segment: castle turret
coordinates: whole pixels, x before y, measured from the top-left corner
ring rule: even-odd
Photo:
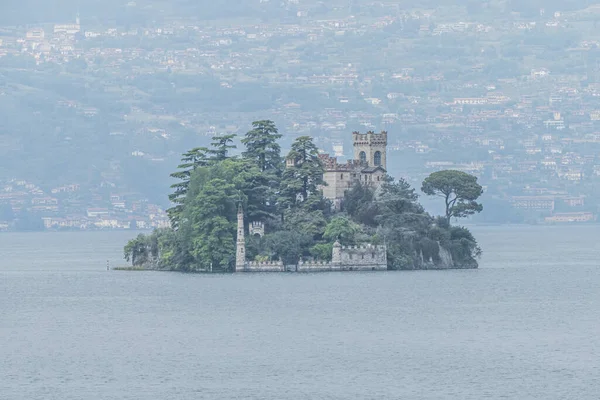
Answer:
[[[333,246],[332,255],[332,264],[341,264],[342,260],[341,254],[342,248],[341,244],[337,239]]]
[[[387,170],[386,158],[387,138],[387,132],[375,133],[370,131],[365,134],[362,134],[358,132],[353,132],[354,159],[366,164],[370,167],[380,166],[385,170]]]
[[[291,157],[287,157],[285,161],[286,163],[286,168],[292,168],[294,167],[296,163],[295,159]]]
[[[244,272],[246,263],[245,254],[245,247],[244,224],[244,216],[243,209],[241,203],[238,208],[237,221],[237,228],[236,251],[236,272]]]
[[[264,223],[263,223],[259,221],[254,221],[250,224],[249,228],[249,232],[250,236],[257,236],[261,238],[265,235],[265,230]]]

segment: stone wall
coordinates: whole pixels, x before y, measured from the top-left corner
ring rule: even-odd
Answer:
[[[340,264],[351,267],[354,266],[372,266],[376,267],[385,265],[387,270],[387,254],[386,247],[382,245],[378,246],[370,245],[366,245],[362,246],[345,246],[341,247],[339,260]]]
[[[317,261],[303,262],[302,261],[298,263],[296,271],[299,272],[320,272],[333,271],[334,265],[330,262],[321,262]]]
[[[383,271],[387,270],[387,265],[377,264],[379,265],[367,264],[358,264],[350,265],[336,264],[329,262],[325,262],[311,261],[309,262],[300,262],[297,267],[297,272],[323,272],[346,271]]]
[[[279,261],[273,261],[269,262],[246,262],[243,272],[285,272],[285,268],[283,262]]]
[[[387,270],[387,251],[385,246],[375,246],[371,245],[343,247],[337,240],[333,247],[331,262],[315,261],[301,261],[295,266],[285,266],[282,261],[254,262],[245,262],[243,269],[236,269],[237,272],[318,272],[341,271],[378,271]]]
[[[371,245],[343,247],[337,241],[334,245],[332,255],[332,262],[326,262],[312,261],[299,263],[296,270],[298,272],[315,272],[338,271],[378,271],[387,270],[387,251],[385,246],[375,246]]]
[[[356,179],[352,179],[352,172],[342,172],[334,170],[332,171],[325,171],[323,175],[323,180],[327,183],[320,188],[323,190],[323,196],[330,200],[343,198],[346,191],[350,189],[354,183]]]

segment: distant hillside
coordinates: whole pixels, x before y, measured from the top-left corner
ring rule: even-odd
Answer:
[[[274,1],[261,2],[257,0],[225,0],[221,1],[201,0],[62,0],[55,1],[41,0],[3,0],[0,6],[0,25],[11,25],[54,22],[64,19],[72,19],[78,12],[87,19],[117,20],[123,23],[141,22],[144,18],[155,19],[176,16],[194,17],[203,19],[244,17],[277,16],[277,11],[287,7],[293,8],[293,3]],[[400,8],[409,8],[466,7],[472,10],[503,7],[509,12],[518,12],[530,15],[539,15],[541,8],[547,12],[570,11],[585,8],[598,2],[593,0],[509,0],[502,2],[487,0],[464,0],[460,1],[450,0],[402,0],[394,2]],[[349,9],[364,7],[376,7],[378,3],[367,0],[334,0],[326,2],[310,0],[302,1],[302,5],[320,6],[324,9],[342,7]],[[387,3],[381,1],[381,6]],[[264,13],[271,12],[270,16]]]
[[[173,0],[169,1],[161,0],[60,0],[56,1],[38,0],[3,0],[0,6],[0,25],[17,25],[41,23],[49,23],[74,19],[78,12],[86,20],[108,21],[112,20],[124,25],[135,23],[141,23],[145,20],[159,20],[165,17],[182,16],[206,19],[221,18],[233,18],[241,16],[258,16],[260,9],[270,8],[270,6],[260,7],[258,1],[242,0],[216,1],[202,0]]]

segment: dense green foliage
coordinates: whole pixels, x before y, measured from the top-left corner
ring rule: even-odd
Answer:
[[[284,207],[289,207],[297,205],[307,200],[310,195],[318,192],[318,186],[323,184],[323,167],[318,157],[318,149],[309,136],[300,136],[292,145],[291,150],[286,159],[289,164],[283,174],[283,178],[281,184],[281,194],[280,201]]]
[[[322,196],[323,166],[318,156],[318,149],[309,136],[297,137],[283,163],[277,141],[280,137],[272,121],[257,121],[242,141],[246,148],[241,157],[230,157],[232,136],[215,137],[211,148],[196,148],[184,154],[180,170],[172,175],[182,182],[173,185],[174,192],[170,198],[176,205],[169,211],[174,229],[157,230],[150,236],[140,235],[125,246],[125,258],[135,266],[186,271],[231,271],[234,265],[237,216],[238,204],[243,206],[247,223],[260,220],[266,227],[265,237],[247,237],[246,257],[256,261],[282,260],[287,264],[295,264],[301,259],[330,260],[333,243],[337,240],[343,245],[356,245],[366,243],[387,244],[390,269],[434,268],[443,262],[440,246],[450,252],[453,266],[473,266],[479,251],[478,244],[467,229],[450,226],[445,217],[435,219],[424,211],[413,188],[403,180],[394,181],[390,176],[379,188],[357,184],[347,192],[341,210],[334,210],[331,202]]]
[[[179,171],[174,172],[170,176],[181,181],[170,186],[175,191],[169,195],[169,200],[176,205],[167,210],[172,223],[175,228],[178,224],[180,215],[183,210],[183,206],[187,193],[192,172],[198,167],[207,166],[209,163],[208,157],[209,149],[204,147],[197,147],[183,154],[181,159],[182,164],[178,165]]]

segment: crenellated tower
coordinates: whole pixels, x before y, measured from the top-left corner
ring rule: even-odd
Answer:
[[[387,170],[386,156],[387,140],[387,132],[376,133],[372,131],[368,131],[365,135],[358,132],[353,132],[354,159],[366,164],[370,167],[375,167],[380,166],[385,170]]]
[[[235,268],[236,272],[244,272],[246,263],[245,246],[244,223],[244,217],[243,208],[241,202],[238,207],[237,220],[237,228],[236,251],[236,264]]]
[[[253,236],[257,236],[261,238],[264,237],[265,233],[265,228],[264,223],[263,223],[259,221],[253,221],[249,226],[249,233],[251,237]]]

